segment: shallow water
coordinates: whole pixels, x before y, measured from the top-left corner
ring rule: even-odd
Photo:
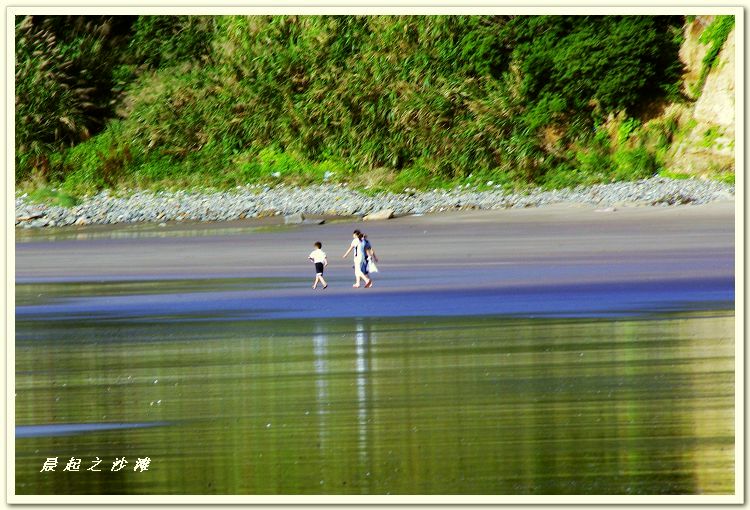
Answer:
[[[184,316],[178,320],[117,317],[68,320],[18,316],[16,326],[16,494],[725,494],[734,492],[734,314],[727,310],[609,318],[408,317],[255,320]],[[82,459],[79,473],[62,470],[70,458]],[[47,457],[57,457],[59,463],[53,472],[41,471]],[[133,470],[138,458],[151,460],[146,471]],[[124,457],[129,464],[120,471],[112,471],[114,461]],[[98,457],[102,472],[87,471]]]
[[[373,289],[352,289],[351,259],[341,259],[357,222],[294,226],[249,222],[227,224],[70,228],[18,235],[15,249],[16,489],[17,494],[475,494],[518,495],[561,494],[732,494],[735,490],[735,299],[734,214],[731,204],[719,207],[633,208],[606,214],[591,211],[531,210],[462,213],[398,219],[366,225],[382,260]],[[329,252],[328,290],[312,291],[307,253],[319,239]],[[81,460],[78,472],[64,471],[71,458]],[[53,471],[43,470],[48,457],[59,460]]]

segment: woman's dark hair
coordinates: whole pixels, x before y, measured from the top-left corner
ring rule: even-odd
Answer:
[[[357,229],[353,231],[353,235],[354,234],[358,236],[362,235],[361,234],[361,231]]]
[[[322,247],[322,246],[321,242],[317,241],[319,242],[315,242],[314,245],[316,248],[321,249]]]

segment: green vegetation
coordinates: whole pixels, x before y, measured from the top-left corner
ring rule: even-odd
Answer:
[[[453,186],[457,184],[554,187],[646,177],[656,173],[675,128],[641,121],[644,105],[678,98],[681,65],[677,57],[684,18],[667,16],[144,16],[109,18],[42,17],[17,20],[17,182],[53,183],[72,195],[119,187],[229,187],[254,182],[302,184],[345,181],[370,190]]]
[[[662,170],[659,172],[659,176],[671,179],[675,179],[682,180],[692,179],[694,176],[690,174],[675,172],[667,170]]]
[[[79,204],[80,200],[76,197],[61,191],[43,186],[31,190],[29,197],[30,201],[34,203],[45,203],[67,207],[72,207]]]
[[[703,138],[701,141],[701,145],[708,148],[713,147],[716,143],[717,139],[721,136],[721,132],[720,128],[716,126],[712,126],[703,133]]]
[[[728,184],[735,185],[735,171],[718,171],[708,175],[709,178]]]
[[[718,55],[734,26],[735,22],[734,16],[728,15],[716,16],[710,25],[704,30],[699,39],[701,43],[708,46],[708,50],[702,61],[702,68],[698,80],[693,86],[692,92],[695,97],[699,96],[702,90],[710,70],[716,66],[718,62]]]
[[[123,44],[128,23],[120,18],[59,16],[35,20],[32,16],[16,20],[16,71],[15,75],[16,97],[15,123],[16,137],[16,177],[18,181],[29,177],[34,170],[42,180],[56,180],[64,178],[60,167],[49,164],[54,153],[89,138],[91,134],[104,128],[106,120],[113,115],[112,102],[116,94],[117,86],[113,79],[113,72],[117,63],[109,56]]]

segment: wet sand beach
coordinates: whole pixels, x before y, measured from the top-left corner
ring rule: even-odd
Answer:
[[[647,307],[692,302],[733,300],[734,258],[733,201],[706,205],[669,208],[625,208],[611,212],[571,206],[552,206],[538,209],[465,212],[406,217],[380,222],[333,221],[323,225],[275,225],[270,221],[245,223],[66,229],[27,237],[16,244],[16,283],[95,282],[99,283],[161,281],[163,300],[153,293],[148,299],[132,299],[126,294],[110,303],[118,314],[143,309],[173,311],[175,301],[193,311],[250,313],[262,308],[264,316],[275,310],[285,316],[332,316],[429,315],[480,313],[534,313],[615,311],[619,305],[642,311],[638,299]],[[356,227],[367,232],[381,261],[373,289],[352,289],[353,275],[351,259],[341,260]],[[313,293],[309,286],[315,273],[306,258],[315,241],[321,241],[330,261],[326,273],[330,288]],[[88,308],[45,303],[43,291],[38,304],[51,313],[74,313]],[[179,292],[189,279],[202,287],[200,294]],[[521,303],[551,293],[556,302],[537,299],[537,306]],[[41,312],[41,308],[23,308],[20,314]],[[354,307],[354,295],[366,304]],[[96,310],[110,305],[99,300]]]
[[[624,208],[611,211],[571,205],[500,211],[468,211],[405,217],[375,223],[333,218],[323,225],[284,225],[281,218],[240,222],[69,228],[16,232],[15,446],[17,494],[389,495],[430,494],[479,495],[730,495],[735,491],[734,452],[734,201],[697,206]],[[367,233],[380,259],[373,289],[353,289],[351,259],[341,259],[355,227]],[[314,273],[306,257],[318,240],[329,258],[327,290],[311,290]],[[80,474],[62,471],[70,458],[82,460]],[[48,457],[60,459],[56,472],[41,472]],[[125,457],[130,462],[125,470],[112,472],[114,460]],[[103,460],[103,473],[85,472],[95,459]],[[133,471],[135,462],[149,457],[148,471]]]

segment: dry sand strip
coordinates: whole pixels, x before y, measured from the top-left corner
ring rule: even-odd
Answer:
[[[381,280],[398,270],[405,277],[418,270],[430,278],[424,284],[433,284],[459,270],[469,271],[482,282],[499,269],[543,267],[550,263],[595,267],[599,263],[615,264],[635,274],[662,276],[664,271],[696,276],[733,274],[734,265],[726,262],[734,253],[735,219],[734,200],[695,206],[625,208],[612,212],[601,212],[588,208],[564,205],[515,210],[456,212],[404,217],[380,222],[343,221],[317,225],[282,226],[257,230],[257,219],[229,223],[190,225],[173,224],[160,230],[159,237],[138,235],[141,230],[131,227],[76,227],[71,230],[80,233],[83,240],[44,241],[45,237],[26,237],[15,244],[16,282],[75,279],[197,278],[271,276],[309,276],[311,270],[306,258],[316,240],[322,242],[329,258],[328,275],[350,278],[351,260],[341,260],[356,227],[367,232],[380,258]],[[97,237],[87,238],[88,229],[97,229]],[[144,226],[142,231],[152,231],[154,227]]]
[[[260,231],[226,225],[229,233],[221,234],[221,224],[185,232],[185,224],[164,232],[162,237],[139,237],[136,229],[130,237],[22,242],[16,244],[16,284],[88,281],[91,287],[59,287],[51,300],[45,288],[29,301],[28,286],[16,310],[16,320],[65,320],[151,318],[190,320],[198,315],[254,319],[475,315],[496,314],[532,316],[594,316],[686,310],[732,309],[734,305],[734,211],[732,202],[670,208],[640,208],[611,212],[560,206],[514,211],[476,211],[403,218],[377,223],[346,222],[273,228]],[[341,259],[355,228],[366,228],[381,260],[374,289],[352,289],[351,259]],[[326,273],[330,288],[324,291],[310,289],[313,271],[306,257],[315,241],[322,241],[331,261]],[[114,282],[136,282],[135,290],[125,292],[106,286]],[[142,281],[156,281],[156,291],[138,291]],[[265,278],[264,285],[251,284],[247,278]],[[188,287],[182,279],[195,282]]]

